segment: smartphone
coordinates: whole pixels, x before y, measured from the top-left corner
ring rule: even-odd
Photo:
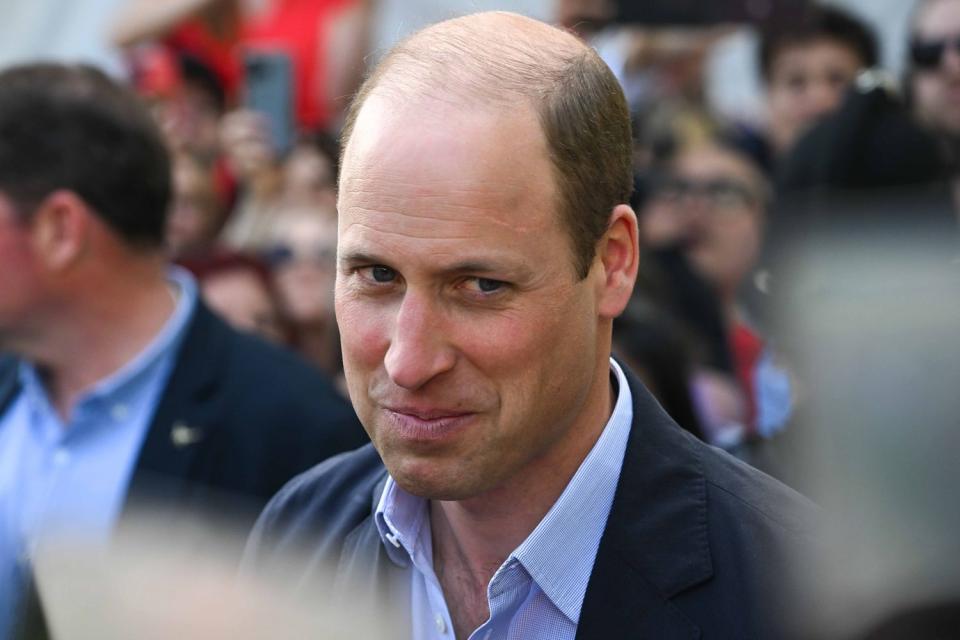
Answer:
[[[249,109],[263,114],[269,123],[270,133],[276,152],[281,156],[289,150],[294,140],[295,129],[292,61],[287,53],[279,51],[252,50],[244,52],[245,82],[244,105]]]
[[[761,24],[765,25],[788,24],[801,18],[810,4],[810,0],[705,0],[617,0],[616,4],[617,10],[615,22],[662,26],[677,25],[690,25],[703,26],[717,24]]]

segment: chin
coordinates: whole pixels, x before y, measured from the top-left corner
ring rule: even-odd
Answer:
[[[460,465],[451,465],[447,468],[433,459],[413,464],[413,469],[409,464],[402,468],[393,469],[388,463],[387,467],[390,474],[400,487],[410,494],[429,500],[456,501],[474,497],[484,492],[488,488],[468,478],[465,478]]]

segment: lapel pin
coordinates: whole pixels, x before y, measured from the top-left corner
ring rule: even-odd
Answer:
[[[182,422],[176,422],[172,428],[170,434],[172,443],[175,447],[182,448],[193,444],[199,441],[203,438],[203,431],[198,428],[191,427]]]

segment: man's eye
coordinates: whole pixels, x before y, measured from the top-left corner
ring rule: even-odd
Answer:
[[[485,294],[497,292],[505,287],[507,283],[498,280],[487,278],[470,278],[468,281],[470,288]]]
[[[397,278],[397,272],[387,266],[377,265],[369,268],[368,267],[370,276],[373,280],[379,283],[388,283],[393,281]]]

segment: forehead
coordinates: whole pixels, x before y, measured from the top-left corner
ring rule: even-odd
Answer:
[[[854,47],[838,39],[826,36],[802,41],[788,43],[779,48],[772,62],[771,69],[773,74],[801,65],[814,64],[818,66],[841,67],[852,67],[854,71],[861,63],[860,54]]]
[[[918,35],[931,38],[960,35],[960,0],[933,0],[922,7],[916,17],[914,24],[914,31]]]
[[[914,33],[929,38],[936,38],[948,36],[954,36],[960,34],[960,0],[934,0],[922,6],[918,13],[913,25]]]
[[[676,171],[686,176],[693,177],[713,178],[717,177],[736,178],[753,184],[757,179],[756,171],[747,161],[735,154],[720,148],[708,146],[687,150],[679,155],[674,165]]]
[[[373,94],[360,111],[347,148],[342,169],[339,200],[341,241],[352,226],[382,231],[414,237],[446,237],[479,234],[492,228],[511,233],[538,232],[558,225],[554,179],[542,130],[532,108],[521,103],[512,109],[458,104],[426,98],[401,102]]]

